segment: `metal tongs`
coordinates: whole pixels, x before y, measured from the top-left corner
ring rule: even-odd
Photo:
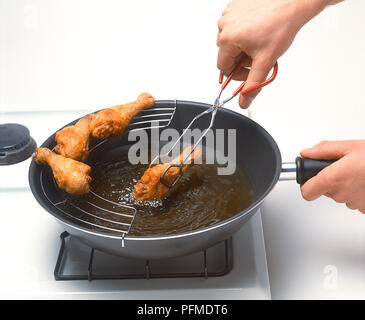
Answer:
[[[156,160],[163,157],[168,155],[175,147],[181,140],[185,134],[190,128],[194,122],[200,118],[205,115],[211,114],[210,124],[204,131],[198,140],[188,154],[184,157],[183,161],[179,164],[170,164],[164,171],[160,178],[161,183],[162,183],[169,188],[173,188],[183,175],[182,170],[184,164],[202,140],[206,135],[208,131],[212,128],[218,108],[222,106],[231,100],[240,93],[244,86],[246,82],[245,81],[235,90],[231,96],[221,101],[221,96],[223,91],[231,81],[235,73],[240,69],[243,59],[242,59],[236,66],[223,83],[223,74],[224,73],[220,72],[219,80],[219,84],[222,84],[216,99],[213,105],[206,110],[195,116],[169,150],[169,151],[162,155],[158,155],[150,162],[150,168]],[[272,82],[275,78],[277,74],[278,70],[278,66],[277,61],[273,68],[272,74],[268,79],[249,88],[241,93],[243,95],[263,87]],[[180,175],[176,178],[172,184],[169,184],[164,178],[167,171],[173,167],[180,167]]]

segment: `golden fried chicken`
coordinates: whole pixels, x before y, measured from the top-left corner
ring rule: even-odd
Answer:
[[[92,120],[90,124],[90,130],[93,136],[98,139],[103,139],[115,137],[120,137],[129,124],[132,119],[141,111],[154,105],[154,98],[150,94],[146,93],[141,93],[138,97],[136,101],[121,105],[118,105],[98,112]]]
[[[58,143],[54,150],[59,154],[65,157],[81,161],[85,161],[89,154],[89,140],[90,132],[89,125],[95,114],[88,114],[82,118],[74,125],[66,127],[56,133],[55,141]]]
[[[171,189],[166,186],[160,181],[160,177],[168,166],[172,164],[180,164],[183,160],[186,157],[193,147],[194,146],[189,146],[177,157],[169,163],[163,164],[159,164],[147,169],[140,180],[137,183],[134,188],[133,197],[138,201],[146,201],[151,200],[160,199],[167,195],[173,188]],[[180,173],[180,167],[172,167],[164,174],[164,179],[167,183],[172,184],[178,177]],[[182,166],[182,173],[184,173],[189,166],[196,160],[200,158],[202,153],[199,145]]]
[[[38,164],[48,164],[51,168],[56,182],[59,188],[63,189],[67,192],[71,194],[83,194],[89,192],[89,182],[91,181],[91,177],[89,175],[91,167],[81,162],[53,153],[50,149],[46,148],[37,148],[34,157],[35,162]]]

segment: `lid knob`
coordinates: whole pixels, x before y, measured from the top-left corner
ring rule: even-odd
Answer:
[[[31,136],[28,128],[20,124],[12,123],[8,123],[6,124],[0,124],[0,165],[9,165],[21,162],[29,158],[33,153],[37,147],[35,142]]]

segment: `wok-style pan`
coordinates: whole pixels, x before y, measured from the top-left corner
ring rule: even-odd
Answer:
[[[302,183],[319,172],[324,167],[332,162],[296,158],[296,166],[283,168],[280,151],[276,143],[269,133],[254,121],[240,114],[221,107],[217,114],[213,129],[236,129],[236,166],[246,173],[251,181],[255,197],[253,203],[245,210],[224,221],[211,226],[179,234],[154,236],[132,236],[126,235],[123,248],[120,234],[116,234],[93,230],[65,216],[56,204],[64,200],[66,194],[56,186],[50,170],[37,164],[32,160],[29,171],[29,183],[33,194],[42,207],[56,218],[64,226],[65,230],[91,247],[116,255],[146,259],[165,258],[186,255],[214,245],[219,242],[228,238],[241,228],[246,221],[257,212],[265,198],[270,192],[278,181],[282,171],[296,171],[296,178],[298,183]],[[205,110],[211,105],[201,103],[185,101],[177,101],[177,106],[175,114],[169,126],[181,132],[195,115]],[[125,136],[104,144],[97,153],[90,156],[90,162],[106,158],[110,155],[115,158],[127,149],[130,144]],[[55,132],[41,145],[52,149],[55,145]],[[209,119],[202,118],[196,122],[195,127],[204,130],[208,125]],[[155,103],[155,107],[171,105],[176,101],[162,100]],[[77,120],[67,125],[75,124]],[[224,139],[228,139],[227,134]]]

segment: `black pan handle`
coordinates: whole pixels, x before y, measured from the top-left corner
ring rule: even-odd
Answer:
[[[337,161],[339,159],[333,160],[316,160],[307,158],[303,158],[298,156],[293,163],[283,163],[282,173],[290,173],[295,174],[295,176],[291,175],[289,178],[284,176],[279,178],[282,180],[296,180],[298,184],[302,185],[308,180],[318,174],[321,170]]]
[[[318,174],[321,170],[338,160],[317,160],[299,157],[296,157],[295,164],[296,162],[296,179],[297,183],[302,185],[303,184],[308,180]]]

